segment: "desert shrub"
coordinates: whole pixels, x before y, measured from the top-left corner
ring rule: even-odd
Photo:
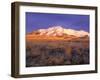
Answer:
[[[26,50],[26,56],[31,56],[31,48],[27,47]]]
[[[85,48],[83,51],[82,55],[83,61],[84,62],[82,63],[89,64],[89,48]]]
[[[78,53],[76,49],[73,49],[72,52],[72,64],[79,64],[81,61],[81,55],[79,54]]]
[[[30,67],[31,66],[30,62],[32,61],[32,57],[30,56],[26,56],[26,67]]]
[[[89,62],[89,49],[87,48],[76,48],[75,50],[75,47],[72,51],[72,64],[88,64]]]
[[[64,57],[63,56],[59,56],[53,57],[55,56],[48,56],[50,57],[46,60],[48,61],[47,65],[59,65],[64,64]]]
[[[49,50],[49,55],[54,56],[64,56],[65,54],[65,50],[62,48],[54,48]]]
[[[81,55],[82,54],[82,50],[81,52],[80,48],[78,48],[76,49],[78,54]]]
[[[65,55],[67,60],[70,60],[72,57],[72,47],[71,46],[67,46],[66,48],[65,46]]]
[[[37,48],[34,49],[33,47],[31,50],[31,56],[35,57],[41,55],[41,53],[39,49]]]

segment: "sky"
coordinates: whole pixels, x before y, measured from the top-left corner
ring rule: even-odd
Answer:
[[[89,15],[83,15],[69,14],[60,14],[46,13],[40,13],[26,12],[26,33],[32,32],[32,31],[40,29],[46,29],[53,26],[62,26],[64,28],[72,29],[79,30],[83,30],[89,32]]]

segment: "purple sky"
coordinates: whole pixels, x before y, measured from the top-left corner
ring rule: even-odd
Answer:
[[[44,13],[40,13],[26,12],[26,33],[31,32],[34,30],[41,29],[42,27],[42,29],[54,26],[63,26],[63,28],[68,28],[78,30],[84,30],[89,32],[89,15],[81,15],[67,14],[58,14]]]

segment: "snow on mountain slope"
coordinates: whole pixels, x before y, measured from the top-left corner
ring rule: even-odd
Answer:
[[[63,36],[63,34],[72,35],[78,37],[82,37],[87,35],[88,37],[89,35],[89,33],[85,31],[81,30],[77,31],[79,30],[70,29],[66,29],[61,26],[55,26],[51,27],[47,29],[41,29],[37,30],[40,34],[41,35],[54,36]]]

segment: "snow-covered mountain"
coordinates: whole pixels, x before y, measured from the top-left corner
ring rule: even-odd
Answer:
[[[40,29],[36,31],[40,34],[39,35],[55,36],[63,36],[64,34],[68,35],[77,36],[75,37],[80,37],[89,36],[89,33],[85,31],[81,30],[77,31],[79,30],[70,29],[66,29],[61,26],[55,26],[45,29]]]

